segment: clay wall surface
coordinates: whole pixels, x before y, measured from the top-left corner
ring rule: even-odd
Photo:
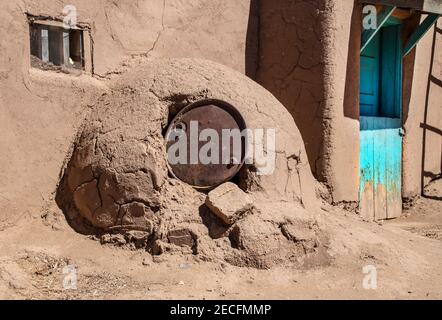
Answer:
[[[60,170],[81,120],[100,95],[108,91],[106,80],[115,77],[144,59],[158,57],[182,57],[201,58],[217,62],[250,76],[276,96],[290,112],[302,134],[311,168],[317,178],[329,187],[333,202],[354,202],[358,201],[359,129],[359,48],[361,28],[361,6],[354,1],[320,0],[305,1],[267,0],[222,1],[202,0],[87,1],[81,0],[58,1],[4,0],[0,4],[0,168],[0,228],[27,212],[31,214],[43,204],[54,191]],[[403,196],[410,197],[419,194],[424,183],[441,172],[441,125],[442,77],[441,34],[440,27],[428,33],[404,62],[404,124],[405,130],[403,172]],[[59,20],[63,18],[63,6],[73,4],[78,10],[78,22],[90,29],[93,51],[90,63],[95,74],[72,75],[43,71],[30,68],[28,15]]]
[[[264,1],[260,5],[260,37],[259,48],[260,57],[257,72],[257,81],[273,93],[289,110],[302,134],[312,171],[318,180],[325,183],[331,192],[331,201],[336,202],[358,202],[359,168],[359,55],[362,26],[362,6],[356,1],[319,0],[315,1]],[[429,31],[414,50],[404,61],[403,114],[405,132],[403,158],[403,196],[407,198],[420,194],[423,186],[441,172],[441,62],[441,32],[439,28]],[[419,21],[419,14],[417,22],[414,16],[405,25],[409,32],[415,29]]]
[[[58,1],[2,0],[0,6],[0,146],[0,229],[8,225],[24,214],[35,214],[55,190],[63,162],[75,137],[79,124],[91,106],[102,93],[107,91],[106,79],[118,75],[124,67],[139,59],[154,57],[185,57],[202,58],[218,62],[241,72],[246,73],[246,44],[253,30],[249,25],[250,1],[229,0],[225,1],[200,0],[196,1],[168,0],[154,0],[90,1],[80,0]],[[86,74],[78,76],[30,69],[28,14],[40,18],[63,19],[63,7],[68,4],[76,7],[78,11],[78,22],[91,30],[94,76]]]
[[[328,0],[306,1],[278,1],[262,1],[260,8],[260,57],[257,75],[257,81],[273,93],[289,110],[302,134],[312,170],[316,177],[330,188],[334,201],[357,201],[357,191],[359,148],[358,66],[359,56],[356,51],[361,36],[357,23],[360,19],[358,5],[354,10],[353,1],[332,1]]]
[[[403,197],[410,198],[420,194],[424,186],[442,172],[442,38],[441,23],[439,18],[438,25],[430,30],[420,41],[415,51],[409,54],[404,61],[404,97],[403,114],[405,131],[403,157]]]

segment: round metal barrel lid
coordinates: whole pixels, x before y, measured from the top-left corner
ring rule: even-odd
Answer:
[[[239,141],[230,137],[240,135],[246,127],[244,119],[236,108],[224,101],[211,99],[196,102],[186,107],[173,119],[166,133],[166,146],[169,171],[174,177],[198,189],[211,189],[233,178],[244,164],[246,140],[246,135],[242,135]],[[226,135],[227,131],[233,135]]]

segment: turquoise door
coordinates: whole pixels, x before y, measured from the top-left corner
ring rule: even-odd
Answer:
[[[361,54],[360,97],[360,186],[359,195],[361,216],[370,220],[378,220],[399,217],[402,211],[401,180],[402,149],[401,124],[401,82],[402,63],[400,33],[400,25],[388,25],[381,29]]]
[[[361,61],[360,66],[361,70],[360,87],[360,103],[361,115],[368,116],[377,116],[379,107],[379,92],[380,62],[380,37],[376,36],[369,45],[361,54]]]

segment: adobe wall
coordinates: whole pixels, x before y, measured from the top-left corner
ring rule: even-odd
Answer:
[[[147,0],[135,2],[131,0],[113,1],[108,0],[100,2],[79,0],[61,1],[40,1],[24,0],[17,3],[21,10],[16,11],[22,16],[23,12],[38,16],[50,15],[56,17],[62,17],[62,11],[65,4],[73,5],[77,8],[80,23],[89,24],[92,30],[94,45],[94,69],[96,74],[100,76],[106,76],[113,73],[128,59],[139,56],[166,57],[191,57],[208,59],[219,62],[241,72],[245,72],[245,55],[250,6],[250,1],[235,1],[231,0],[223,1],[202,0],[192,1],[170,0]]]
[[[14,0],[1,0],[0,8],[0,150],[0,230],[24,214],[40,214],[39,209],[55,190],[61,167],[80,123],[89,108],[99,96],[108,90],[105,79],[119,74],[124,66],[144,57],[184,57],[203,58],[218,62],[241,72],[246,72],[246,45],[251,33],[249,19],[250,1],[227,0],[223,1],[201,0],[194,1],[166,0],[162,1],[154,0],[91,1],[81,0],[56,1]],[[36,16],[49,16],[62,18],[63,6],[71,3],[78,8],[79,22],[90,25],[94,46],[94,62],[95,78],[88,75],[76,76],[30,69],[29,48],[29,32],[26,13]]]
[[[302,134],[313,173],[319,178],[323,178],[322,156],[325,126],[323,122],[325,101],[325,44],[324,39],[326,35],[325,22],[326,17],[329,12],[325,0],[299,2],[282,0],[261,0],[260,5],[260,40],[259,50],[260,58],[256,76],[256,81],[273,93],[287,108],[295,120]]]
[[[74,138],[78,125],[97,98],[107,90],[106,79],[116,76],[128,65],[148,57],[184,57],[203,58],[217,62],[249,75],[271,91],[289,110],[302,134],[312,169],[318,179],[326,183],[332,192],[334,202],[357,201],[359,150],[359,78],[360,6],[350,1],[323,0],[301,1],[270,0],[224,1],[201,0],[193,1],[170,0],[118,1],[107,0],[99,2],[80,0],[59,1],[3,0],[0,4],[0,159],[0,229],[20,215],[36,212],[54,190],[62,163]],[[440,131],[441,125],[441,34],[438,30],[431,81],[428,82],[433,40],[431,32],[422,39],[415,52],[406,59],[404,76],[412,80],[403,83],[410,88],[410,96],[404,99],[404,117],[407,134],[404,141],[404,196],[411,197],[420,193],[422,170],[428,173],[428,178],[441,172],[441,145],[440,132],[425,130],[425,155],[422,154],[423,130],[420,124],[425,122]],[[88,75],[74,76],[30,69],[28,28],[26,15],[62,17],[62,9],[65,4],[74,4],[79,11],[79,21],[90,26],[94,45],[94,78]]]
[[[325,174],[331,190],[334,203],[345,202],[350,202],[354,203],[358,201],[359,179],[359,63],[360,57],[359,52],[361,37],[361,6],[350,1],[328,1],[332,12],[329,16],[326,55],[327,66],[326,73],[327,77],[326,90],[325,118],[329,124],[329,128],[326,132],[324,159]]]
[[[257,76],[257,81],[272,92],[288,108],[302,134],[312,170],[317,178],[328,186],[332,192],[333,202],[348,201],[358,201],[357,191],[359,150],[359,116],[358,77],[359,55],[356,49],[360,40],[359,16],[360,6],[353,7],[353,1],[341,1],[323,0],[295,2],[280,0],[273,1],[263,0],[260,9],[260,58]]]
[[[357,202],[359,183],[359,56],[362,15],[362,6],[352,1],[320,0],[304,2],[262,0],[260,7],[260,57],[257,74],[257,81],[272,92],[289,110],[302,134],[312,170],[316,177],[328,186],[333,202]],[[404,127],[406,131],[403,154],[403,196],[407,198],[420,194],[422,186],[441,172],[441,62],[441,33],[439,28],[435,38],[434,59],[431,59],[434,32],[430,31],[420,42],[416,49],[404,61]],[[416,17],[407,22],[408,32],[413,31],[418,22]],[[437,130],[424,130],[422,126],[423,120]],[[432,78],[429,82],[430,61],[432,61]],[[421,151],[425,139],[425,152]]]
[[[403,116],[406,133],[404,139],[403,162],[403,197],[410,198],[421,193],[424,186],[433,178],[442,173],[442,41],[441,22],[439,18],[438,26],[431,29],[419,43],[415,51],[409,54],[404,61],[404,91],[409,94],[404,96]]]

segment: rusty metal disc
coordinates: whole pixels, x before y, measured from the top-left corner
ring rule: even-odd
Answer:
[[[241,133],[246,127],[245,121],[236,108],[226,102],[218,100],[211,99],[196,102],[186,107],[174,118],[169,127],[166,134],[166,144],[168,165],[170,173],[178,179],[198,189],[211,189],[233,178],[241,168],[244,162],[246,141],[246,137],[244,135],[240,142],[241,150],[233,151],[234,139],[223,139],[223,129],[236,130]],[[180,138],[175,137],[177,132],[185,133],[182,138],[186,143],[187,154],[185,163],[174,163],[169,156],[169,151],[178,149],[170,149]],[[207,151],[209,142],[212,143],[210,152],[203,152],[203,155],[208,154],[213,161],[209,163],[203,163],[200,158],[200,150]],[[207,137],[200,136],[203,131],[207,133],[210,128],[213,135],[215,130],[219,138],[218,141]],[[222,149],[231,151],[230,152],[223,155]],[[197,163],[195,163],[195,151],[196,153]],[[229,159],[226,158],[226,154],[230,155]],[[180,152],[174,152],[175,156]],[[191,156],[193,151],[193,163]]]

